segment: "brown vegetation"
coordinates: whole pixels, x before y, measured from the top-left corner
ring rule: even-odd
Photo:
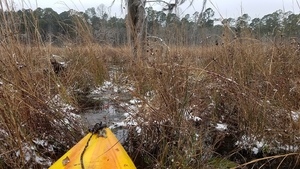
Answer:
[[[141,129],[141,133],[137,133],[129,139],[129,145],[139,162],[141,157],[145,163],[140,166],[152,166],[148,168],[162,168],[166,167],[175,168],[212,168],[210,160],[219,157],[229,159],[238,163],[244,163],[252,159],[285,153],[298,151],[299,123],[298,115],[299,105],[299,96],[297,81],[300,70],[298,64],[299,50],[288,44],[264,43],[250,38],[246,40],[235,40],[222,46],[200,47],[173,47],[166,61],[157,63],[149,67],[142,64],[136,67],[132,75],[136,82],[138,95],[144,102],[143,106],[135,119]],[[263,165],[267,168],[273,168],[278,166],[282,168],[290,168],[298,166],[298,154],[294,153],[292,158],[286,159],[284,155],[277,159],[257,161],[254,166],[259,167]],[[148,101],[144,99],[145,93],[150,92],[154,93]],[[227,128],[223,131],[217,129],[218,124],[226,124]],[[262,142],[262,146],[256,146],[257,142]],[[254,153],[252,148],[257,148],[258,152]],[[202,119],[192,120],[195,116]]]
[[[299,104],[300,94],[299,84],[300,68],[300,52],[297,45],[286,42],[264,42],[254,39],[248,33],[234,40],[228,37],[224,29],[223,44],[214,46],[170,46],[170,50],[147,56],[153,58],[136,61],[130,52],[130,46],[114,47],[94,44],[80,21],[77,30],[79,38],[85,39],[81,42],[67,47],[54,47],[39,41],[39,33],[34,43],[24,45],[19,38],[8,34],[17,30],[12,16],[2,24],[0,35],[3,39],[0,44],[0,168],[40,168],[50,166],[49,161],[55,160],[81,138],[85,127],[77,124],[81,122],[77,114],[80,107],[80,94],[89,92],[104,81],[108,76],[108,70],[113,67],[117,69],[116,73],[128,76],[128,81],[135,85],[132,95],[141,100],[141,105],[134,116],[135,126],[131,126],[126,147],[138,168],[218,168],[251,166],[255,168],[298,168],[300,120]],[[50,59],[52,54],[63,56],[67,65],[66,69],[60,72],[53,70]]]

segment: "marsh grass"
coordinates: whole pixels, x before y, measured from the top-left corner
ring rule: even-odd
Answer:
[[[134,87],[130,94],[141,100],[141,105],[133,117],[136,126],[130,127],[126,148],[134,161],[138,168],[222,168],[224,163],[230,167],[241,166],[279,168],[297,168],[298,164],[299,131],[300,67],[300,55],[298,46],[285,41],[280,42],[276,41],[263,42],[254,38],[247,32],[235,40],[232,35],[222,36],[223,45],[191,46],[169,46],[170,51],[154,55],[149,59],[135,59],[130,52],[130,47],[113,47],[94,44],[87,25],[78,18],[76,29],[78,37],[75,44],[62,47],[54,47],[41,41],[36,30],[26,30],[32,34],[32,40],[23,42],[13,33],[18,31],[18,18],[10,13],[4,13],[0,15],[3,20],[0,35],[7,38],[0,42],[0,141],[0,168],[39,168],[50,166],[47,162],[55,160],[81,138],[84,127],[77,125],[79,120],[70,112],[77,113],[80,106],[80,97],[87,94],[109,77],[108,71],[115,70],[114,83],[132,83]],[[57,75],[53,70],[49,58],[53,54],[62,56],[67,64],[67,68]],[[61,101],[76,108],[65,112]],[[43,158],[46,162],[37,162],[33,156]],[[216,128],[221,124],[226,124],[227,128],[221,129]],[[258,141],[262,143],[262,147],[255,147]],[[252,152],[254,147],[258,149],[257,155]],[[38,144],[37,140],[45,140],[44,144]],[[122,81],[122,76],[127,77],[126,82]],[[53,150],[49,149],[49,145],[53,146]],[[21,18],[28,24],[26,18]],[[231,32],[225,29],[225,33]]]
[[[0,152],[0,168],[39,168],[48,167],[54,160],[59,158],[63,154],[81,138],[85,127],[80,124],[80,120],[77,115],[78,99],[75,91],[85,91],[97,84],[101,84],[107,75],[105,66],[102,56],[104,56],[101,48],[97,46],[93,46],[88,41],[88,36],[81,36],[82,41],[87,45],[64,47],[55,47],[41,41],[37,30],[39,25],[34,25],[35,30],[26,30],[28,34],[32,35],[26,41],[22,41],[18,33],[20,22],[32,25],[26,17],[20,19],[8,10],[1,12],[0,17],[2,21],[0,34],[3,38],[0,43],[0,60],[1,64],[0,69],[1,74],[0,79]],[[67,67],[63,71],[58,73],[54,72],[53,68],[50,61],[52,53],[63,57]],[[78,22],[78,36],[83,28],[79,26],[85,25]]]
[[[293,152],[297,155],[284,160],[279,159],[267,164],[256,162],[248,163],[255,167],[263,166],[271,168],[277,166],[281,168],[295,167],[299,165],[297,158],[299,141],[297,139],[299,131],[299,119],[291,112],[299,112],[299,102],[298,80],[299,72],[299,50],[297,46],[289,43],[261,42],[249,36],[238,39],[233,39],[229,42],[219,46],[199,47],[171,47],[170,52],[164,62],[157,62],[153,64],[141,63],[130,72],[136,83],[137,94],[144,103],[135,117],[141,132],[129,137],[129,146],[139,167],[158,168],[211,168],[210,160],[216,157],[232,160],[237,163],[245,163],[253,159],[278,154]],[[227,128],[223,132],[217,129],[218,124],[226,124]],[[256,154],[252,151],[254,146],[260,151]],[[262,142],[262,147],[256,146],[257,142]],[[138,163],[143,158],[143,164]],[[151,99],[144,99],[150,96]]]

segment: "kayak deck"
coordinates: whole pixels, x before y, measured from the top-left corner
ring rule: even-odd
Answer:
[[[135,169],[136,167],[119,141],[109,128],[104,128],[95,133],[91,132],[89,133],[73,147],[65,154],[52,165],[49,169]]]

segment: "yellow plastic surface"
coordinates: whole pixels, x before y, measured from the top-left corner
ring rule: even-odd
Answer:
[[[134,164],[121,144],[109,128],[105,128],[105,133],[102,137],[97,134],[93,134],[84,153],[83,158],[84,169],[136,169]],[[49,169],[82,169],[81,162],[80,158],[85,146],[87,145],[88,140],[93,133],[89,133],[72,148],[52,165]]]

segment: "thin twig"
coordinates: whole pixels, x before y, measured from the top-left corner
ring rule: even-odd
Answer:
[[[286,158],[287,156],[300,155],[299,153],[290,153],[288,154],[278,155],[266,157],[258,159],[253,160],[249,162],[239,165],[235,167],[229,169],[236,169],[246,166],[250,164],[256,163],[260,161],[272,159],[271,160],[278,158],[282,158],[282,157]]]

